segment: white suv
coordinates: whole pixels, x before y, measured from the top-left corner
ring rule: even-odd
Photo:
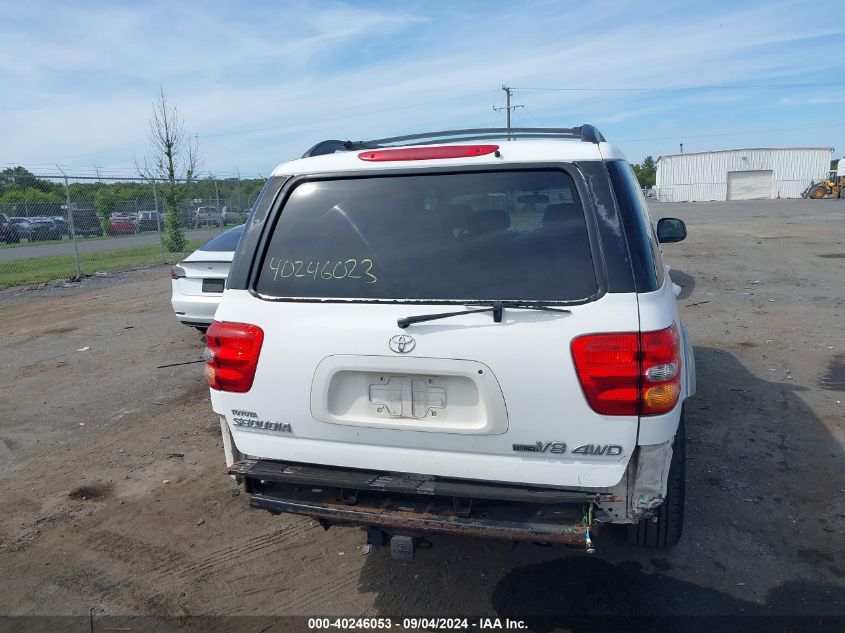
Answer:
[[[229,472],[244,484],[254,507],[309,516],[323,523],[365,526],[371,544],[390,543],[395,557],[409,557],[418,539],[433,532],[594,547],[591,532],[601,523],[628,524],[633,543],[668,547],[679,540],[683,523],[685,464],[683,403],[695,390],[693,351],[680,318],[659,243],[679,241],[687,235],[683,221],[665,217],[654,228],[637,180],[620,152],[590,125],[572,129],[459,130],[359,142],[324,141],[300,159],[280,165],[267,182],[240,241],[220,307],[207,334],[206,369],[214,411],[219,414]]]

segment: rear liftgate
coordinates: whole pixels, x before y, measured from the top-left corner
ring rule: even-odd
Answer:
[[[589,554],[595,552],[590,535],[594,503],[620,501],[611,494],[520,486],[351,469],[316,466],[264,460],[245,460],[233,464],[229,470],[251,495],[251,506],[277,514],[285,512],[312,517],[326,529],[333,525],[358,525],[367,529],[369,543],[375,546],[390,544],[392,557],[403,560],[413,559],[414,552],[425,534],[452,534],[541,543],[559,543],[572,547],[584,547]]]

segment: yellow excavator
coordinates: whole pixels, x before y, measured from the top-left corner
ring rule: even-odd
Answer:
[[[820,199],[845,197],[845,165],[843,165],[845,159],[841,159],[838,164],[838,171],[831,171],[826,179],[821,180],[817,182],[812,181],[802,194],[802,198]]]

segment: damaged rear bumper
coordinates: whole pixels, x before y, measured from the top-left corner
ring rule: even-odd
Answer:
[[[429,534],[454,534],[508,540],[584,545],[590,528],[588,518],[591,504],[620,501],[611,494],[580,490],[566,490],[439,478],[419,475],[397,474],[262,460],[245,460],[233,464],[228,471],[244,484],[246,491],[251,494],[251,506],[276,513],[287,512],[311,517],[325,526],[340,524],[377,528],[391,533],[418,536]]]

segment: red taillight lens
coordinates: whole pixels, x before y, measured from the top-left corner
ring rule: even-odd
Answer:
[[[171,268],[171,279],[174,280],[181,278],[185,278],[186,274],[185,269],[178,265],[172,265]]]
[[[656,332],[599,334],[586,335],[575,339],[572,344],[573,360],[585,395],[592,409],[598,413],[608,415],[653,415],[668,412],[677,404],[680,394],[680,340],[677,327],[674,323],[671,327]]]
[[[405,148],[372,150],[359,153],[358,158],[365,161],[374,162],[401,161],[426,160],[449,158],[456,158],[469,157],[492,154],[499,149],[499,145],[472,145],[468,146],[450,146]]]
[[[637,333],[619,333],[615,334],[597,334],[582,336],[572,342],[572,354],[581,384],[591,408],[598,413],[608,415],[637,415],[639,407],[639,338]]]
[[[206,333],[206,347],[203,356],[207,363],[205,374],[209,386],[214,390],[242,393],[249,391],[253,383],[263,339],[263,330],[255,325],[239,323],[213,321]]]

